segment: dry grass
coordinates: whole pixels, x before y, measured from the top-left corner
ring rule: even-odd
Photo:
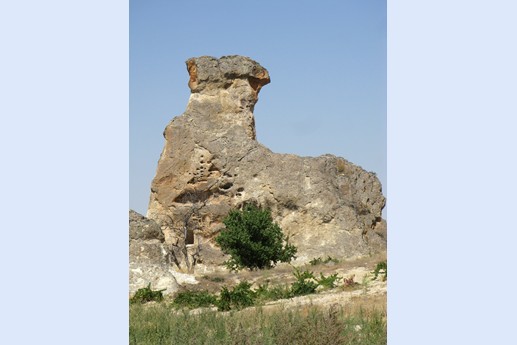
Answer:
[[[346,164],[344,160],[338,159],[336,162],[336,164],[337,170],[339,174],[344,174],[346,171]]]
[[[322,344],[379,345],[386,344],[387,334],[385,314],[372,310],[367,313],[360,310],[354,314],[341,307],[321,308],[313,306],[304,307],[298,310],[289,310],[265,311],[260,308],[252,308],[237,312],[218,313],[214,312],[207,312],[196,315],[172,312],[165,304],[158,304],[151,307],[136,305],[130,307],[130,344],[142,345],[147,344],[238,344],[242,345],[263,344]]]

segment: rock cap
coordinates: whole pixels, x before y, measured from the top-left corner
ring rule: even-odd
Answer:
[[[209,56],[204,56],[191,58],[186,61],[187,68],[190,78],[188,85],[192,93],[197,93],[205,90],[218,89],[225,89],[232,85],[234,80],[239,79],[246,79],[258,95],[261,87],[269,83],[270,79],[268,71],[257,62],[248,57],[236,55],[230,56],[224,56],[219,59]]]

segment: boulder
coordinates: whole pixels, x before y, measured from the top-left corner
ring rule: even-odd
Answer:
[[[129,210],[129,240],[151,240],[155,239],[163,241],[164,237],[163,233],[159,225],[155,222],[132,210]]]
[[[164,236],[158,224],[152,220],[148,219],[134,211],[130,209],[129,214],[129,293],[131,297],[138,289],[146,287],[150,282],[152,290],[160,290],[164,289],[163,294],[168,295],[172,294],[177,291],[179,287],[174,274],[170,260],[170,254],[167,246],[164,241]]]

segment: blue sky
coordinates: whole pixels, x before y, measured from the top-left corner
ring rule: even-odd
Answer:
[[[223,1],[156,1],[130,0],[130,69],[129,98],[130,116],[129,207],[145,215],[147,208],[151,183],[164,142],[162,133],[168,121],[184,112],[190,92],[185,62],[190,57],[208,55],[217,57],[235,54],[249,56],[268,69],[272,82],[262,89],[254,112],[258,141],[277,153],[292,153],[304,156],[316,156],[328,153],[343,157],[367,170],[376,172],[381,181],[385,196],[387,191],[386,170],[386,2],[377,0],[345,1]]]

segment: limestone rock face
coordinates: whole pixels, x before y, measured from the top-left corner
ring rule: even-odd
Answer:
[[[167,289],[162,294],[169,295],[177,291],[179,287],[172,270],[169,257],[170,255],[167,246],[164,242],[164,236],[158,224],[152,220],[148,219],[134,211],[129,210],[129,226],[130,230],[129,247],[129,292],[132,296],[138,289],[146,287],[150,283],[153,290]]]
[[[385,203],[380,182],[374,173],[370,173],[342,158],[331,155],[316,157],[301,157],[289,154],[276,154],[256,141],[253,111],[261,87],[271,82],[268,71],[255,61],[243,56],[227,56],[219,59],[205,56],[188,59],[187,64],[191,93],[186,111],[172,120],[164,129],[165,145],[158,163],[156,175],[152,183],[150,200],[147,216],[160,224],[165,234],[166,242],[196,253],[196,263],[209,266],[222,262],[225,258],[215,245],[214,238],[224,226],[221,221],[231,209],[240,207],[249,201],[271,209],[273,216],[293,244],[298,247],[297,262],[304,263],[316,257],[350,258],[384,250],[386,246],[386,226],[380,215]]]
[[[164,236],[162,231],[159,225],[155,222],[151,220],[146,218],[138,213],[130,209],[129,214],[129,240],[151,240],[156,239],[162,241],[164,240]]]

